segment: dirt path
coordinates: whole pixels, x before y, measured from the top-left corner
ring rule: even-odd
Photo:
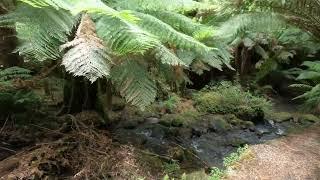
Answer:
[[[293,134],[281,139],[274,140],[266,144],[262,144],[251,146],[251,148],[254,158],[252,159],[243,160],[239,166],[227,179],[234,180],[320,180],[320,125],[305,130],[301,133]]]

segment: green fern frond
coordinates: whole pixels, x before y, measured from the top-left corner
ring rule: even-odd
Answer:
[[[308,67],[308,70],[313,71],[320,72],[320,61],[306,61],[304,62],[303,62],[302,66],[304,66]]]
[[[177,31],[169,25],[163,22],[155,17],[150,15],[137,12],[135,12],[134,15],[141,19],[138,23],[139,26],[149,32],[157,36],[161,41],[161,42],[165,44],[168,43],[179,48],[181,48],[195,51],[199,53],[204,53],[209,51],[213,48],[207,46],[193,38],[182,33]]]
[[[212,8],[210,5],[191,0],[129,0],[131,1],[123,0],[118,0],[112,5],[115,7],[122,9],[127,9],[137,11],[153,10],[157,10],[178,11],[188,11],[196,9],[208,9]]]
[[[316,37],[320,38],[320,11],[319,13],[320,5],[319,0],[281,0],[283,1],[275,0],[267,0],[269,1],[262,0],[258,0],[255,4],[263,10],[271,11],[269,10],[271,10],[276,12],[283,16],[287,21],[296,25],[299,27],[309,31],[313,33]]]
[[[216,39],[223,39],[228,41],[233,40],[238,36],[243,36],[241,35],[248,31],[259,33],[269,33],[274,32],[280,30],[285,27],[286,27],[286,23],[277,15],[276,14],[264,13],[251,13],[249,14],[242,14],[235,16],[231,18],[227,21],[221,24],[219,28],[216,30],[215,35]]]
[[[41,60],[51,59],[55,60],[61,57],[59,50],[59,46],[66,42],[71,31],[78,20],[67,12],[63,10],[56,10],[52,8],[45,8],[41,9],[37,8],[33,8],[32,6],[21,4],[16,9],[16,10],[0,19],[0,24],[14,24],[16,29],[18,40],[19,38],[20,43],[16,50],[18,52],[22,55],[30,59],[34,59]]]
[[[201,40],[212,37],[214,32],[213,28],[200,24],[185,16],[184,15],[173,12],[167,11],[161,11],[157,10],[159,11],[150,11],[147,13],[151,14],[164,22],[168,24],[178,31],[182,32],[199,40]]]
[[[184,62],[176,56],[177,55],[166,47],[162,45],[159,45],[161,46],[155,48],[153,51],[153,53],[156,59],[158,59],[164,64],[166,64],[172,66],[187,66],[185,62]]]
[[[116,87],[120,93],[126,100],[128,102],[135,106],[137,106],[143,110],[147,106],[151,104],[156,98],[157,91],[155,83],[150,79],[148,77],[148,72],[144,67],[133,60],[128,60],[117,66],[112,69],[112,80]]]
[[[12,80],[18,78],[23,79],[27,79],[32,77],[31,73],[33,73],[29,70],[24,68],[18,67],[11,67],[3,70],[0,70],[0,80],[1,82],[6,81]]]
[[[103,39],[114,52],[121,55],[129,53],[139,53],[143,54],[148,50],[154,47],[160,43],[157,38],[153,35],[143,30],[136,25],[125,22],[113,17],[103,16],[97,20],[96,25],[98,35]]]
[[[76,38],[72,41],[65,44],[61,48],[62,50],[70,48],[67,52],[63,57],[62,65],[65,66],[66,70],[71,73],[75,76],[83,76],[92,82],[94,82],[99,78],[108,77],[110,74],[110,65],[107,61],[111,62],[111,59],[105,51],[105,48],[102,41],[97,37],[94,23],[89,16],[85,14],[82,17],[82,19],[77,31]]]

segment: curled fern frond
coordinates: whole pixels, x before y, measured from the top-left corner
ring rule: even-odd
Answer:
[[[111,59],[106,52],[106,49],[103,44],[102,40],[99,39],[96,33],[95,24],[86,13],[82,18],[81,22],[78,28],[76,36],[74,40],[63,45],[61,47],[62,50],[69,48],[67,52],[63,57],[62,65],[65,66],[66,70],[71,73],[75,76],[83,76],[92,82],[96,81],[99,78],[108,77],[110,74],[110,65]]]

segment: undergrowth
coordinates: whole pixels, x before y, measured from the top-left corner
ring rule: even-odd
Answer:
[[[194,95],[195,106],[200,112],[228,114],[234,114],[239,115],[248,114],[252,114],[256,113],[260,111],[265,112],[271,109],[272,104],[265,98],[253,95],[250,91],[245,91],[238,85],[227,81],[223,81],[216,85],[212,86],[208,86],[199,92]]]
[[[236,152],[232,153],[226,157],[224,158],[223,162],[224,168],[222,169],[216,167],[212,168],[210,175],[209,180],[219,180],[228,174],[227,173],[228,169],[231,168],[241,160],[245,158],[249,153],[248,145],[244,145],[246,146],[240,147],[238,148]]]

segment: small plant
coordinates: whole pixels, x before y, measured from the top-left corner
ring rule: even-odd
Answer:
[[[169,175],[173,175],[175,173],[180,170],[180,166],[177,162],[173,161],[174,162],[166,163],[164,165],[164,169],[165,173]]]
[[[235,114],[240,116],[243,115],[249,115],[257,113],[261,111],[264,112],[268,111],[271,107],[271,103],[265,98],[256,96],[251,93],[247,91],[242,90],[242,89],[239,85],[231,83],[232,82],[223,81],[217,85],[213,86],[209,86],[204,89],[199,93],[195,94],[194,99],[196,108],[201,112],[215,113],[228,114]]]
[[[212,167],[212,171],[211,169],[209,180],[220,180],[225,174],[225,170],[222,170],[216,167],[214,167],[213,169]]]
[[[223,163],[224,168],[222,169],[216,168],[218,167],[213,167],[211,170],[209,180],[221,180],[227,173],[227,169],[231,167],[238,162],[249,152],[248,149],[248,145],[244,145],[246,146],[240,147],[238,148],[236,152],[232,153],[226,157],[224,158]]]
[[[240,160],[247,151],[248,149],[248,145],[243,146],[245,147],[239,147],[236,152],[232,153],[228,156],[224,158],[223,163],[225,167],[229,167],[232,166]]]
[[[180,103],[181,102],[181,98],[177,95],[176,94],[172,94],[172,96],[171,94],[167,100],[163,102],[163,107],[170,112],[174,112]]]

